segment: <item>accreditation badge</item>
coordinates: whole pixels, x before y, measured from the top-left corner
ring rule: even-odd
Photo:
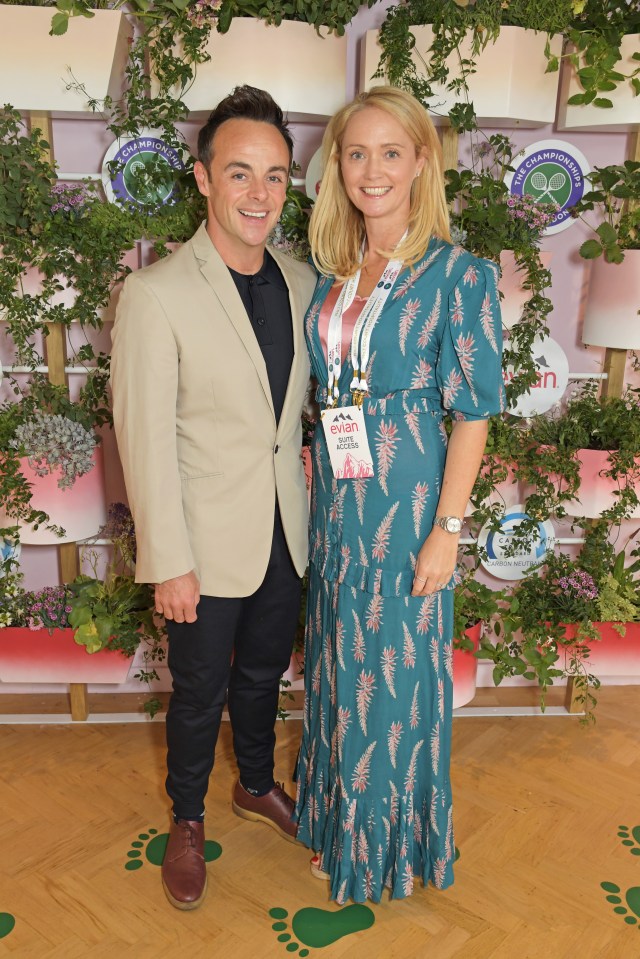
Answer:
[[[362,409],[354,406],[329,408],[322,412],[322,423],[327,444],[333,473],[336,479],[370,478],[374,476],[372,457],[367,437],[364,415]]]

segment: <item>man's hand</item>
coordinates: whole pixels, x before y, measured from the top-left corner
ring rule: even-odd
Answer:
[[[155,610],[159,614],[178,623],[191,623],[197,620],[196,608],[200,598],[200,584],[194,570],[190,572],[155,585]]]

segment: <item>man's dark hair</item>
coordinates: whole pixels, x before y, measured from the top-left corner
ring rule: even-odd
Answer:
[[[224,122],[233,119],[245,119],[268,123],[276,127],[286,142],[291,164],[293,153],[293,140],[282,111],[268,92],[248,85],[235,87],[232,93],[222,100],[210,115],[205,125],[200,131],[198,137],[198,158],[208,171],[213,153],[212,147],[215,133]]]

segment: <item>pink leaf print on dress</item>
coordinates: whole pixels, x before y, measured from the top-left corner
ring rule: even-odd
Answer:
[[[404,784],[406,793],[413,793],[415,786],[415,779],[417,759],[418,754],[425,740],[419,740],[415,745],[413,749],[411,758],[405,778],[405,782]]]
[[[473,287],[477,284],[478,278],[478,272],[477,268],[473,265],[469,265],[467,268],[463,277],[463,284]]]
[[[452,369],[449,374],[445,383],[443,391],[443,403],[446,409],[450,409],[461,388],[462,382],[462,376],[457,370]]]
[[[400,315],[399,334],[399,344],[403,357],[405,354],[405,348],[407,336],[418,314],[421,304],[418,298],[413,300],[408,300],[402,310]]]
[[[368,899],[372,898],[373,894],[373,873],[371,868],[367,868],[364,875],[363,884],[365,898]]]
[[[311,339],[314,324],[319,314],[320,305],[317,301],[309,310],[305,322],[305,327],[307,339]]]
[[[445,876],[446,860],[441,857],[435,859],[434,868],[434,874],[433,881],[436,888],[442,888]]]
[[[368,606],[367,613],[366,628],[376,633],[379,632],[382,622],[383,600],[382,596],[379,593],[372,596],[372,598]]]
[[[406,862],[404,867],[403,876],[403,891],[406,897],[412,894],[414,882],[413,871],[412,867],[409,862]]]
[[[396,651],[394,647],[388,646],[383,649],[381,656],[382,672],[387,686],[392,697],[396,699],[396,693],[394,683],[396,664]]]
[[[342,749],[346,733],[351,723],[351,710],[347,707],[339,706],[337,711],[336,720],[336,733],[339,758],[342,758]]]
[[[414,668],[416,659],[415,654],[415,644],[408,628],[403,621],[404,640],[403,661],[404,668]]]
[[[431,626],[433,610],[434,610],[435,594],[431,594],[425,597],[421,605],[417,621],[417,630],[420,634],[424,634],[428,632]]]
[[[364,734],[367,735],[367,720],[368,712],[375,689],[375,676],[373,672],[366,672],[362,670],[357,680],[356,693],[356,697],[358,716],[360,725]]]
[[[406,413],[404,419],[420,452],[424,454],[424,448],[421,437],[419,425],[420,420],[420,416],[419,412],[414,410]]]
[[[361,566],[366,568],[369,566],[368,557],[361,537],[358,537],[359,546],[360,562]]]
[[[410,725],[411,729],[416,729],[420,720],[418,702],[419,680],[415,687],[410,710]]]
[[[431,659],[434,670],[437,675],[439,671],[439,657],[440,645],[437,637],[433,636],[430,641],[429,647]]]
[[[316,443],[314,452],[315,462],[314,479],[316,476],[320,480],[323,490],[326,490],[326,488],[322,463],[322,459],[320,443]]]
[[[453,300],[453,306],[450,315],[451,322],[455,325],[462,325],[464,318],[464,308],[461,290],[457,286],[454,291]]]
[[[417,483],[412,494],[412,505],[414,528],[416,537],[420,536],[422,518],[426,504],[429,488],[428,483]]]
[[[476,351],[475,343],[475,339],[472,334],[465,335],[460,334],[457,339],[455,344],[459,362],[467,381],[473,401],[475,406],[478,406],[477,396],[473,384],[473,372],[474,360],[473,355]]]
[[[485,336],[496,355],[500,355],[495,335],[493,321],[494,320],[491,299],[489,294],[485,294],[480,313],[480,319],[482,328]]]
[[[396,454],[395,448],[399,440],[397,425],[392,421],[386,422],[381,420],[376,436],[376,443],[378,462],[378,477],[381,487],[386,495],[388,495],[387,478],[389,472]]]
[[[440,752],[441,735],[440,734],[440,722],[437,721],[431,733],[431,758],[433,771],[436,776],[438,771]]]
[[[353,482],[354,493],[356,501],[359,520],[361,525],[363,524],[364,516],[364,508],[367,486],[367,478],[356,478]]]
[[[447,643],[444,647],[444,663],[446,671],[450,679],[453,681],[453,648],[451,643]]]
[[[399,799],[398,790],[394,782],[390,779],[389,783],[391,791],[390,804],[390,822],[392,826],[396,825],[398,821]]]
[[[338,662],[342,669],[345,670],[344,653],[343,651],[344,647],[344,625],[341,619],[338,618],[336,622],[336,654]]]
[[[421,349],[426,347],[433,332],[436,328],[439,320],[442,302],[442,296],[441,289],[438,287],[434,304],[424,325],[418,337],[418,345]]]
[[[372,545],[372,554],[375,559],[380,562],[384,560],[388,550],[388,546],[392,524],[399,505],[400,505],[398,500],[389,510],[384,518],[379,525],[374,537]]]
[[[444,720],[444,681],[440,678],[438,681],[438,708],[439,714],[441,719]]]
[[[376,741],[372,741],[367,748],[356,765],[352,778],[351,784],[353,789],[359,792],[364,792],[369,784],[369,771],[372,753],[376,746]]]
[[[312,687],[313,691],[316,695],[320,695],[320,684],[322,664],[322,657],[320,653],[317,660],[313,670],[312,677]]]
[[[365,832],[362,827],[359,829],[357,852],[357,858],[359,862],[367,863],[368,859],[369,851]]]
[[[428,386],[432,371],[432,367],[424,359],[420,358],[418,364],[414,369],[413,374],[413,378],[411,382],[411,387],[415,389],[420,389]]]
[[[352,610],[355,628],[353,649],[354,653],[354,659],[360,663],[364,662],[366,649],[366,644],[364,636],[356,610]]]
[[[435,250],[413,270],[409,272],[408,277],[399,284],[394,291],[392,297],[394,301],[407,293],[413,286],[435,259],[442,251],[444,247],[440,246]]]
[[[465,252],[463,246],[455,245],[449,254],[445,270],[446,276],[449,277],[455,263],[460,256]]]
[[[429,823],[435,834],[439,836],[439,831],[437,821],[438,791],[435,786],[432,786],[432,794],[429,815]]]
[[[334,496],[329,512],[329,518],[331,522],[341,524],[343,515],[344,505],[344,500],[348,487],[346,484],[341,487],[336,496]]]
[[[393,767],[396,768],[396,761],[397,751],[403,730],[403,726],[402,722],[397,722],[393,721],[390,726],[387,739],[390,760]]]

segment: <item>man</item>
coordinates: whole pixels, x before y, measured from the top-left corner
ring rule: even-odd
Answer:
[[[302,323],[315,283],[311,268],[264,248],[283,207],[292,157],[292,141],[280,109],[266,92],[244,85],[220,103],[200,133],[195,175],[199,190],[207,199],[207,221],[187,243],[166,259],[129,276],[123,288],[113,332],[112,377],[115,425],[128,493],[137,531],[137,581],[155,583],[156,611],[166,617],[173,691],[167,715],[167,791],[173,802],[173,822],[161,873],[169,901],[180,910],[196,908],[205,896],[204,803],[226,694],[240,776],[233,791],[233,810],[241,817],[267,823],[286,839],[294,842],[293,801],[272,778],[279,680],[290,659],[306,559],[307,497],[301,459],[300,414],[309,373]]]

